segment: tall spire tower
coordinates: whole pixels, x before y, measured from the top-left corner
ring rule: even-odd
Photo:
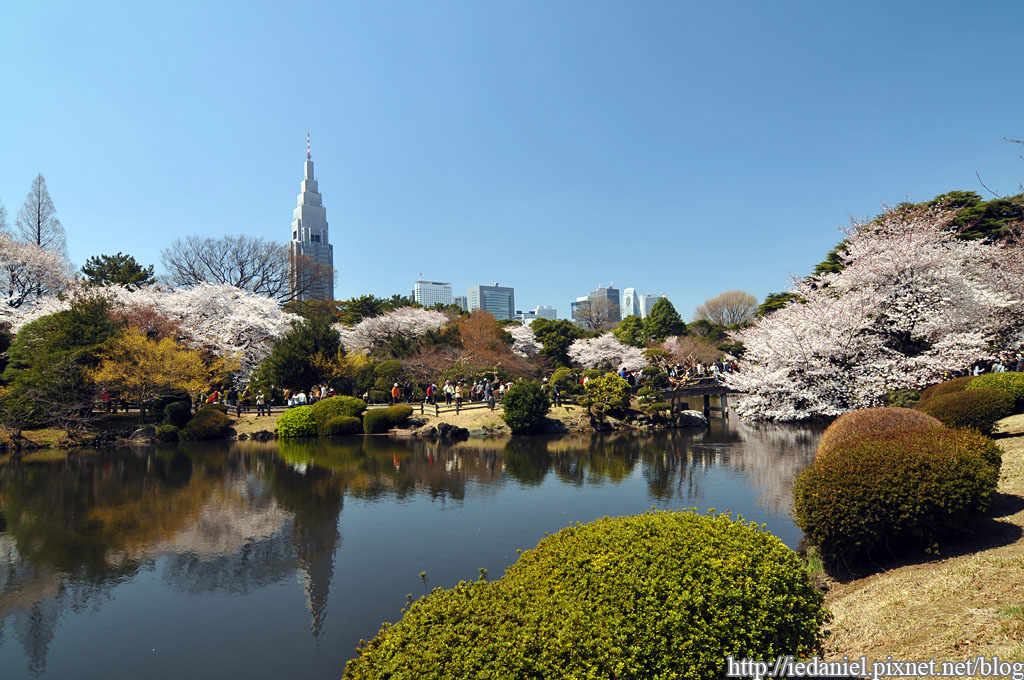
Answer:
[[[334,277],[333,258],[333,246],[329,243],[326,213],[314,174],[314,166],[311,158],[310,137],[307,133],[307,149],[304,178],[301,184],[296,207],[293,212],[291,240],[289,244],[289,273],[291,300],[334,299],[333,282]]]

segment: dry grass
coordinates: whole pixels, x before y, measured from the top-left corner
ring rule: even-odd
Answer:
[[[1015,434],[998,440],[1005,452],[999,489],[1005,495],[1000,506],[1012,511],[989,521],[989,536],[977,535],[968,539],[996,547],[982,547],[975,552],[926,563],[906,565],[846,583],[831,582],[825,603],[833,613],[832,634],[827,646],[830,658],[866,656],[870,659],[925,659],[954,660],[976,655],[997,656],[1006,660],[1024,660],[1024,434],[1024,416],[1014,416],[1001,422],[1001,431]]]

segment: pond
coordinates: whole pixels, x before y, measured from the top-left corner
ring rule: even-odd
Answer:
[[[606,515],[637,514],[653,508],[717,508],[763,524],[792,547],[802,536],[790,517],[791,481],[812,456],[820,432],[811,429],[747,424],[735,419],[715,422],[710,430],[552,438],[476,439],[455,444],[376,437],[273,442],[238,442],[76,452],[53,462],[22,462],[0,466],[0,678],[17,678],[339,678],[359,639],[373,637],[382,621],[396,621],[407,596],[477,578],[482,567],[493,579],[548,532]]]

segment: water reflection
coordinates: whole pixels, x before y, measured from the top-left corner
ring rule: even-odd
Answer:
[[[491,522],[496,548],[479,538],[478,558],[508,565],[508,544],[533,545],[543,532],[515,513],[522,505],[545,502],[581,518],[641,511],[653,501],[664,507],[749,506],[751,494],[766,518],[792,530],[787,514],[793,477],[812,458],[818,432],[778,426],[752,426],[737,422],[732,430],[718,425],[708,431],[549,438],[487,439],[456,443],[378,438],[235,443],[79,452],[57,462],[13,462],[0,467],[0,676],[14,677],[24,670],[43,676],[60,622],[103,609],[115,590],[153,573],[163,588],[181,598],[226,597],[270,607],[269,591],[299,585],[308,615],[307,643],[321,651],[288,661],[299,676],[319,675],[321,666],[302,669],[304,663],[321,663],[335,678],[358,638],[373,635],[383,615],[371,607],[350,607],[328,617],[332,589],[341,589],[343,598],[369,603],[405,596],[380,578],[373,546],[346,553],[346,566],[364,577],[335,582],[342,554],[342,516],[346,500],[374,510],[369,519],[354,514],[352,527],[362,536],[374,533],[373,517],[413,502],[417,513],[450,506],[457,512],[472,504],[471,514],[495,505],[505,519]],[[465,542],[450,521],[429,525],[438,535],[433,549],[442,555],[452,541]],[[566,523],[537,505],[544,531]],[[15,638],[25,659],[19,669],[6,639]],[[452,581],[476,571],[476,564],[462,565]],[[387,539],[410,542],[418,528],[408,521],[410,534]],[[237,659],[242,673],[258,660]],[[243,632],[249,624],[241,614],[233,624]],[[189,648],[186,630],[180,646]],[[328,619],[341,623],[329,630]]]

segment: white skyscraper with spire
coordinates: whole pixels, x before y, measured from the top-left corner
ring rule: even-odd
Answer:
[[[289,245],[290,282],[292,299],[304,300],[313,299],[334,299],[333,282],[333,246],[329,243],[326,213],[314,174],[314,167],[310,151],[309,135],[307,135],[307,157],[305,161],[305,174],[293,215],[291,240]],[[311,285],[305,277],[309,276],[308,268],[302,265],[311,262],[326,268],[326,272]]]

